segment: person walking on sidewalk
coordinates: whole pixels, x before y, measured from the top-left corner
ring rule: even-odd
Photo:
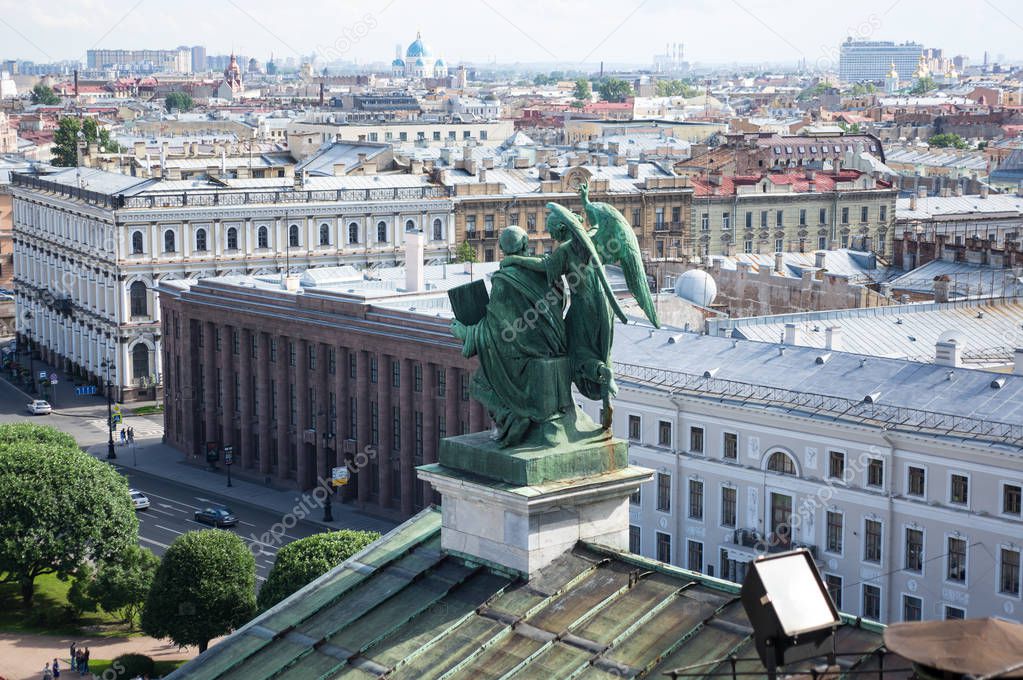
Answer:
[[[44,664],[43,675],[43,680],[53,680],[53,676],[51,668],[49,662]]]
[[[127,437],[126,430],[123,426],[120,431],[120,441],[123,446],[127,443]]]
[[[132,445],[134,445],[134,431],[133,427],[129,427],[127,430],[127,435],[128,443]]]
[[[83,654],[82,674],[89,674],[89,667],[90,651],[88,647],[86,647]]]
[[[59,660],[56,658],[54,658],[52,664],[52,675],[55,680],[60,677]]]
[[[73,670],[77,664],[75,662],[76,658],[76,642],[72,641],[69,652],[69,665]]]

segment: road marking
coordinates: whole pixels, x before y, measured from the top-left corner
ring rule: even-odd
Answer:
[[[143,536],[139,536],[139,540],[143,542],[149,543],[155,545],[164,549],[169,549],[169,545],[165,544]]]
[[[148,496],[156,498],[178,504],[194,510],[198,510],[203,509],[176,499],[165,497],[155,493],[145,492]]]
[[[147,511],[155,512],[169,517],[176,517],[177,515],[171,512],[167,512],[166,510],[162,510],[152,506]]]
[[[179,535],[183,535],[184,532],[176,530],[157,524],[154,527],[165,530],[172,533]]]

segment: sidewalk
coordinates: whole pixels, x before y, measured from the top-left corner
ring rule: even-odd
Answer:
[[[365,514],[336,500],[331,504],[335,522],[323,523],[321,506],[310,491],[300,492],[296,490],[282,490],[232,477],[232,487],[226,485],[227,477],[223,466],[215,472],[186,461],[180,451],[158,441],[137,441],[134,457],[130,445],[116,445],[117,459],[110,463],[127,471],[133,470],[170,480],[197,490],[228,498],[234,503],[270,511],[281,515],[300,514],[295,506],[302,507],[303,520],[327,529],[335,530],[344,528],[376,530],[384,534],[399,523]],[[107,448],[106,443],[89,446],[86,450],[97,459],[106,460]]]

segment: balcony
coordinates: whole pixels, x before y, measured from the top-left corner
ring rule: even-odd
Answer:
[[[815,561],[819,558],[817,546],[793,541],[787,536],[782,536],[777,534],[761,535],[758,531],[749,529],[736,529],[733,538],[735,544],[740,546],[769,554],[778,553],[803,548],[809,551]]]

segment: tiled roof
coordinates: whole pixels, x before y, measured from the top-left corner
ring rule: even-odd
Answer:
[[[441,512],[433,507],[422,512],[363,551],[259,617],[168,677],[206,679],[284,680],[317,678],[462,679],[658,678],[671,669],[727,657],[756,658],[749,624],[738,598],[738,586],[633,555],[581,543],[528,581],[447,553],[440,548]],[[863,653],[849,658],[853,668],[867,670],[878,658],[870,654],[882,644],[881,626],[847,619],[837,634],[840,651]],[[759,661],[739,661],[739,671],[764,672]],[[888,658],[888,668],[908,666]],[[708,676],[719,669],[710,664]]]
[[[805,193],[810,191],[811,181],[816,193],[834,191],[837,182],[851,182],[856,180],[863,174],[855,170],[843,169],[838,174],[821,172],[816,172],[812,181],[807,179],[805,171],[785,173],[771,173],[763,176],[774,185],[791,185],[794,193]],[[694,178],[690,180],[696,196],[723,195],[731,195],[735,193],[737,185],[746,186],[758,183],[762,177],[758,175],[722,175],[719,185],[712,184],[706,177]]]

